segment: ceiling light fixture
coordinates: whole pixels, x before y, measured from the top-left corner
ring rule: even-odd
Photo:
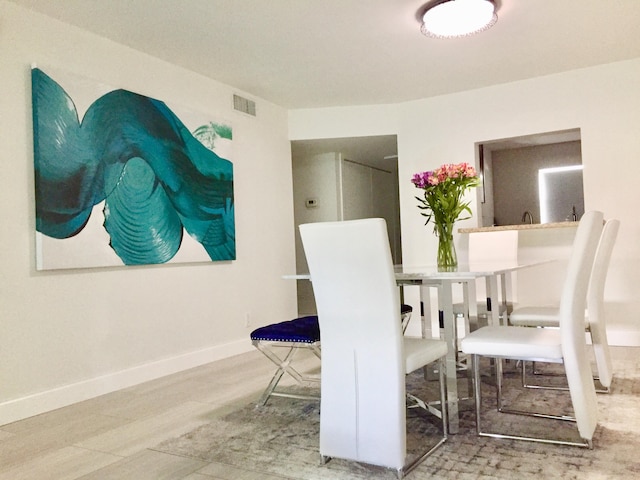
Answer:
[[[498,18],[495,12],[495,6],[492,0],[443,0],[427,8],[423,16],[421,31],[426,36],[437,38],[452,38],[468,36],[486,30],[495,24]]]

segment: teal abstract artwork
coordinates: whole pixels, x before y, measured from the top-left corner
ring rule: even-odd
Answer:
[[[111,90],[93,99],[85,99],[86,111],[81,114],[72,95],[39,68],[32,68],[32,81],[37,249],[37,265],[39,269],[78,268],[118,265],[145,265],[172,262],[227,261],[236,259],[234,207],[233,164],[229,159],[232,130],[226,123],[201,120],[191,131],[179,116],[164,102],[122,89]]]

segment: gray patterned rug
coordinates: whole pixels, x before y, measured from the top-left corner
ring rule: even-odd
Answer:
[[[634,359],[618,364],[612,394],[598,396],[600,418],[594,439],[594,450],[501,439],[480,438],[475,435],[475,416],[471,410],[462,411],[460,433],[450,436],[447,442],[407,477],[414,480],[439,479],[515,479],[551,478],[578,479],[640,478],[640,364]],[[326,480],[394,479],[396,475],[392,471],[333,458],[327,465],[320,465],[318,452],[319,402],[273,398],[266,407],[256,408],[253,404],[245,406],[179,437],[162,443],[154,449],[167,453],[233,466],[254,472],[264,472],[293,479]],[[576,424],[495,413],[495,391],[488,377],[483,386],[484,425],[511,434],[534,431],[543,436],[553,436],[577,440]],[[509,392],[507,399],[510,405],[554,412],[571,413],[567,392],[533,391],[520,388],[519,377],[514,373],[506,376]],[[426,419],[412,411],[408,419],[408,444],[411,452],[421,444],[436,443],[439,433],[437,420]],[[420,374],[408,377],[408,390],[428,399],[436,398],[437,382],[425,382]]]

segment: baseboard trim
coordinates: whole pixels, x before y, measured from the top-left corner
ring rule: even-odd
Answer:
[[[24,397],[0,403],[0,425],[4,425],[99,396],[202,365],[249,351],[253,348],[248,340],[240,340],[235,342],[219,345],[146,364],[38,393]]]

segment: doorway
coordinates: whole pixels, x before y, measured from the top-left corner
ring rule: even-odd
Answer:
[[[401,249],[397,149],[397,135],[305,140],[291,141],[292,160],[296,257],[297,272],[302,273],[308,270],[297,226],[303,223],[346,220],[376,217],[386,218],[392,255],[395,263],[401,263],[402,255]],[[298,280],[298,311],[300,315],[315,314],[315,302],[310,282]]]

